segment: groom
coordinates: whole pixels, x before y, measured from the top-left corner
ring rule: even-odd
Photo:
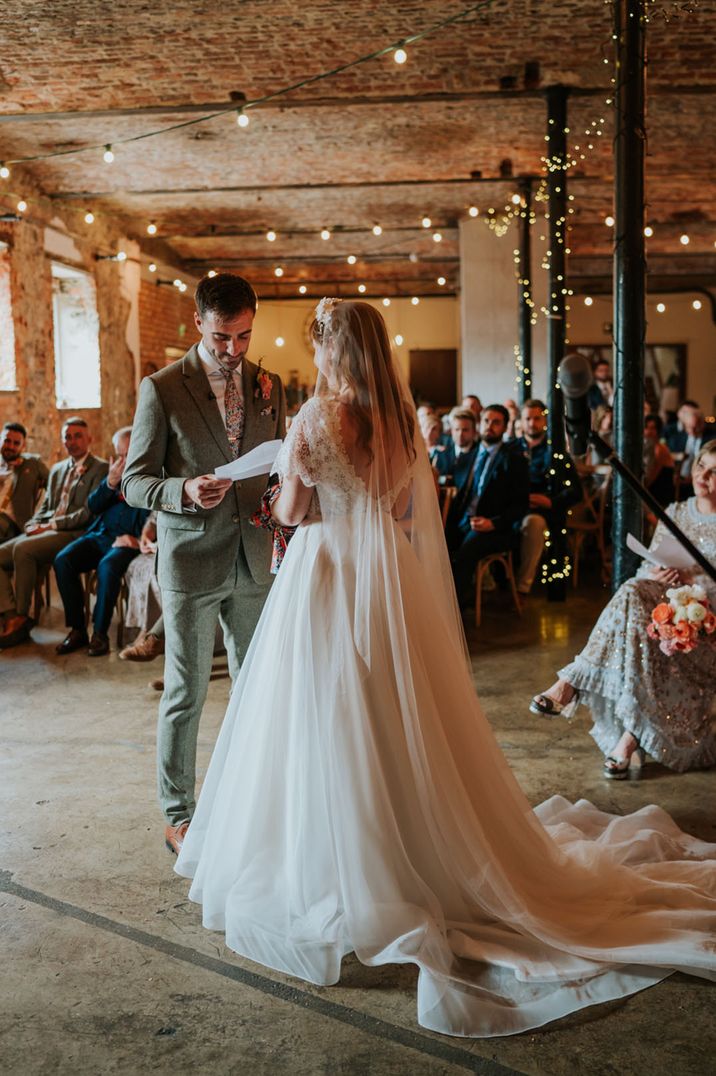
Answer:
[[[130,505],[158,511],[158,580],[162,594],[166,638],[165,685],[159,708],[158,737],[158,792],[166,821],[165,840],[170,851],[178,853],[195,807],[195,762],[199,720],[208,689],[217,619],[223,627],[231,675],[235,680],[270,587],[271,541],[268,532],[248,525],[266,487],[266,476],[236,482],[213,477],[214,469],[265,442],[285,437],[285,396],[281,380],[245,358],[258,303],[250,283],[231,273],[202,278],[195,293],[195,324],[202,338],[183,358],[143,380],[121,489]]]

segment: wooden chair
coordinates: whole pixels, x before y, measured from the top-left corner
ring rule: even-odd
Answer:
[[[477,562],[476,577],[475,623],[478,628],[481,624],[481,611],[482,589],[484,577],[494,563],[498,563],[502,565],[509,583],[513,601],[518,617],[523,613],[517,589],[513,563],[513,556],[511,551],[504,552],[492,553],[482,558]]]
[[[446,528],[449,511],[458,491],[456,486],[443,486],[439,488],[439,502],[441,513],[443,528]]]
[[[566,529],[572,567],[572,580],[574,589],[578,586],[579,560],[584,541],[589,536],[594,536],[600,557],[602,581],[607,582],[611,576],[611,562],[606,542],[605,529],[605,515],[611,487],[613,473],[610,467],[600,486],[591,493],[585,491],[584,500],[567,517]]]
[[[40,617],[43,607],[50,608],[51,602],[51,584],[52,568],[51,564],[39,566],[38,568],[33,597],[33,602],[32,617],[35,622],[39,622]]]
[[[117,633],[116,638],[118,650],[122,648],[124,644],[125,620],[129,593],[126,580],[123,576],[121,583],[119,595],[117,601],[113,618],[117,623]],[[82,575],[85,597],[85,619],[89,627],[91,612],[91,598],[96,595],[97,585],[97,572],[93,570]]]

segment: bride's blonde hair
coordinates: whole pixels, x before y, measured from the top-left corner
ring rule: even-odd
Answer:
[[[415,423],[413,403],[401,390],[387,328],[381,314],[368,303],[356,301],[333,301],[325,311],[314,319],[310,330],[313,340],[327,350],[336,384],[347,389],[351,397],[350,407],[358,428],[358,442],[372,460],[375,423],[378,419],[384,427],[384,435],[389,436],[393,426],[397,427],[403,447],[409,459],[416,455],[413,442]]]

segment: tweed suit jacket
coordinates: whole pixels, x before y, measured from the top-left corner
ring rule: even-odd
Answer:
[[[266,585],[270,582],[271,542],[269,532],[252,527],[248,520],[257,509],[268,481],[265,475],[235,483],[218,506],[212,509],[182,507],[182,492],[185,479],[213,473],[216,467],[233,460],[225,427],[197,348],[193,346],[182,359],[142,380],[122,486],[128,504],[157,512],[158,545],[157,572],[161,588],[183,592],[209,593],[223,584],[234,564],[241,543],[253,580]],[[264,442],[285,437],[285,396],[281,380],[273,373],[270,399],[264,399],[258,389],[258,366],[244,358],[241,366],[245,420],[241,456]]]
[[[30,454],[22,454],[22,464],[15,469],[13,474],[10,500],[13,516],[18,527],[22,530],[25,523],[33,516],[40,492],[47,486],[49,472],[47,467],[38,455]]]
[[[74,479],[71,487],[66,513],[54,519],[57,531],[81,531],[85,529],[92,517],[87,501],[89,495],[108,472],[108,461],[87,454],[82,475]],[[53,517],[60,498],[66,474],[72,465],[72,460],[68,458],[54,465],[50,471],[46,492],[39,508],[27,522],[25,527],[37,524],[45,524]]]

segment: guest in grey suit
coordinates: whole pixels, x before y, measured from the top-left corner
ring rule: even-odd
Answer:
[[[47,484],[49,470],[39,456],[24,452],[27,429],[19,422],[6,422],[0,434],[0,544],[21,534],[25,524],[35,510],[40,494]]]
[[[159,710],[158,737],[158,796],[167,822],[165,838],[170,851],[178,852],[195,807],[195,760],[199,721],[208,688],[217,619],[223,627],[232,678],[236,677],[270,587],[271,540],[267,532],[248,525],[266,487],[266,476],[235,483],[213,477],[214,469],[267,441],[283,438],[285,431],[285,395],[280,379],[246,359],[257,303],[253,288],[239,276],[220,274],[202,279],[197,288],[195,322],[202,338],[182,359],[142,380],[122,488],[129,504],[158,512],[157,569],[163,604],[165,631],[165,684]]]
[[[92,517],[86,502],[89,495],[107,473],[108,465],[106,461],[96,458],[88,451],[91,439],[86,421],[78,416],[66,420],[62,428],[63,442],[69,458],[57,464],[51,469],[45,495],[38,510],[24,525],[24,533],[0,545],[0,613],[4,618],[4,626],[0,636],[0,648],[9,648],[29,638],[33,622],[30,616],[30,607],[39,569],[50,565],[58,552],[80,535]]]

